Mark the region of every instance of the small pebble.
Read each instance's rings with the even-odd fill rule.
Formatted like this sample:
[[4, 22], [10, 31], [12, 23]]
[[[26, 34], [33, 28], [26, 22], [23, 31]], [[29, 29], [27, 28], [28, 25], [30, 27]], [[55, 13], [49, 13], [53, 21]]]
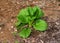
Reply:
[[1, 33], [3, 33], [2, 30]]
[[33, 1], [33, 5], [34, 4], [37, 2]]
[[11, 23], [12, 22], [15, 20], [11, 19]]
[[11, 26], [11, 28], [14, 28], [14, 26]]
[[14, 29], [15, 33], [17, 30], [15, 27]]
[[20, 4], [18, 1], [17, 4]]
[[58, 21], [57, 23], [56, 21], [56, 25], [59, 25]]
[[36, 42], [34, 41], [36, 40], [32, 40], [32, 43]]
[[11, 30], [10, 28], [9, 31]]
[[34, 2], [37, 4], [38, 2], [39, 1]]
[[43, 35], [39, 34], [39, 38], [40, 37]]
[[31, 1], [33, 0], [28, 0]]
[[0, 31], [2, 29], [0, 26]]
[[41, 40], [40, 39], [41, 43], [45, 43]]

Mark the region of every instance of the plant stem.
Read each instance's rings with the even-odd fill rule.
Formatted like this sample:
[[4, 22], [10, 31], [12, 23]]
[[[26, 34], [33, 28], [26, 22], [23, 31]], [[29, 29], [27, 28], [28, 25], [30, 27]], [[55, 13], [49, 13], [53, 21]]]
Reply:
[[33, 21], [29, 22], [29, 27], [33, 27], [32, 26]]
[[31, 27], [31, 22], [29, 22], [29, 27]]

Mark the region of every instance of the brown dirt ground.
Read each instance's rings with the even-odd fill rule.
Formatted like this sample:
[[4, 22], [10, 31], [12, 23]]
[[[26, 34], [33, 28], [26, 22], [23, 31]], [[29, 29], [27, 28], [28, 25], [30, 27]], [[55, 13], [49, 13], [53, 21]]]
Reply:
[[[60, 0], [32, 0], [34, 1], [30, 0], [0, 0], [0, 43], [15, 43], [16, 40], [20, 41], [18, 42], [21, 43], [60, 43]], [[44, 11], [45, 15], [43, 18], [43, 19], [47, 21], [48, 25], [48, 30], [44, 32], [41, 32], [33, 30], [33, 32], [32, 32], [30, 37], [26, 39], [23, 39], [18, 36], [14, 36], [13, 32], [17, 31], [16, 30], [15, 26], [14, 25], [17, 20], [16, 21], [16, 17], [18, 13], [20, 10], [21, 9], [27, 7], [29, 5], [33, 6], [36, 5], [40, 6], [40, 8]]]

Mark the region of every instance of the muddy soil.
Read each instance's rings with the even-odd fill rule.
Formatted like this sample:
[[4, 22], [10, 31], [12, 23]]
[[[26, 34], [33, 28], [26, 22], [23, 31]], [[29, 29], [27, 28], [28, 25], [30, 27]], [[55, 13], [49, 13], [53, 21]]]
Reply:
[[[19, 43], [60, 43], [60, 0], [0, 0], [0, 43], [15, 43], [16, 39], [17, 41], [18, 39]], [[17, 31], [14, 25], [17, 20], [16, 17], [19, 12], [21, 9], [26, 7], [30, 5], [31, 6], [37, 5], [38, 6], [44, 11], [45, 15], [42, 19], [45, 19], [43, 20], [47, 21], [48, 25], [48, 30], [44, 31], [46, 32], [41, 32], [33, 30], [33, 32], [31, 34], [29, 38], [25, 39], [22, 38], [18, 36], [16, 36], [12, 33], [16, 32], [17, 32]]]

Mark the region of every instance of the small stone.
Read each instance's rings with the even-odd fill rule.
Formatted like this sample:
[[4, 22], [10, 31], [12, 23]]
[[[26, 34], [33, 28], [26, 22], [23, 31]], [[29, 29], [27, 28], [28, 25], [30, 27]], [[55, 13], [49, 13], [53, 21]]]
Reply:
[[40, 37], [43, 35], [39, 34], [39, 38]]
[[11, 26], [11, 28], [14, 28], [14, 26]]
[[3, 33], [2, 30], [1, 33]]
[[59, 25], [58, 21], [57, 23], [56, 21], [56, 25]]
[[41, 43], [45, 43], [41, 40], [40, 39]]
[[34, 2], [37, 4], [38, 2], [39, 1]]
[[0, 26], [0, 31], [2, 29]]
[[18, 1], [17, 4], [20, 4]]
[[32, 40], [32, 43], [36, 42], [34, 41], [36, 40]]
[[14, 29], [15, 33], [17, 30], [15, 27]]
[[31, 1], [33, 0], [28, 0]]
[[13, 19], [11, 19], [11, 22], [13, 22]]
[[33, 4], [35, 4], [35, 1], [33, 1]]
[[9, 31], [11, 30], [10, 28]]

